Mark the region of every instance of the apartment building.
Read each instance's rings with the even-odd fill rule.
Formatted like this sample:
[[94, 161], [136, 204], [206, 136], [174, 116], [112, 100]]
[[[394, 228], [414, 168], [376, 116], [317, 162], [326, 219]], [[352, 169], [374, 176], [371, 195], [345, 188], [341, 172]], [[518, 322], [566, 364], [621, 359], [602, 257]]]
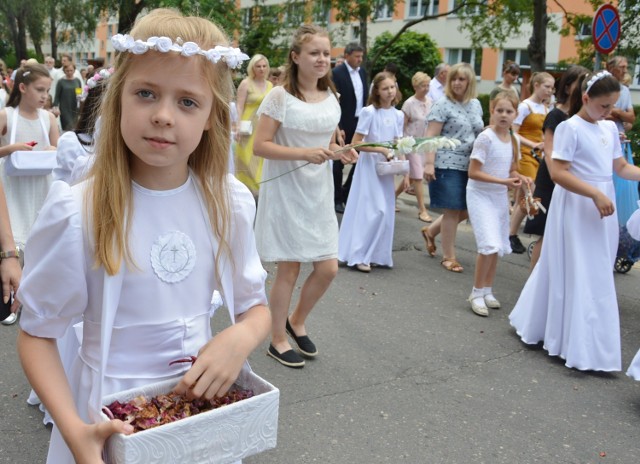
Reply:
[[[459, 30], [460, 20], [454, 15], [447, 15], [442, 17], [422, 22], [412, 27], [413, 31], [429, 34], [438, 46], [444, 61], [451, 64], [463, 61], [473, 64], [478, 78], [478, 89], [480, 93], [488, 93], [501, 79], [501, 67], [505, 60], [517, 61], [526, 73], [529, 68], [527, 47], [531, 33], [531, 24], [524, 24], [520, 35], [513, 37], [504, 44], [502, 49], [472, 48], [467, 35]], [[430, 15], [445, 14], [453, 9], [460, 0], [406, 0], [397, 2], [393, 11], [382, 3], [375, 13], [375, 20], [368, 24], [368, 37], [369, 45], [373, 44], [376, 36], [386, 31], [395, 33], [408, 21], [421, 17], [426, 13]], [[285, 16], [277, 19], [292, 24], [309, 20], [324, 24], [335, 34], [333, 56], [341, 54], [346, 44], [359, 39], [360, 30], [357, 21], [346, 25], [337, 22], [335, 11], [330, 10], [326, 1], [303, 0], [289, 4]], [[95, 59], [102, 59], [106, 63], [112, 62], [114, 51], [109, 40], [117, 31], [117, 18], [111, 17], [101, 22], [96, 29], [94, 37], [84, 37], [71, 47], [61, 46], [58, 51], [70, 53], [81, 66]], [[577, 44], [591, 33], [587, 30], [581, 31], [584, 35], [561, 36], [558, 32], [547, 30], [546, 57], [548, 69], [554, 69], [561, 62], [577, 56]], [[561, 6], [555, 1], [547, 1], [550, 21], [561, 27], [564, 21], [564, 8], [573, 14], [593, 15], [593, 8], [588, 0], [561, 0]], [[634, 102], [640, 104], [640, 64], [630, 63], [630, 71], [633, 71], [632, 96]], [[254, 0], [236, 0], [237, 7], [243, 10], [244, 28], [250, 25], [255, 4]], [[274, 0], [266, 0], [265, 5], [279, 5], [285, 2]]]

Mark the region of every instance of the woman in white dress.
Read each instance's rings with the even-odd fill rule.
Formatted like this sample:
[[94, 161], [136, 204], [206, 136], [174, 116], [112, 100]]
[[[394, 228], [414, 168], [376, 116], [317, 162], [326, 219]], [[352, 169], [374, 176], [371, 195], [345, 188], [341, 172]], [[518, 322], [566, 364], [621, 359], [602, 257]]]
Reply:
[[[334, 153], [341, 147], [335, 143], [334, 136], [340, 115], [340, 109], [330, 77], [330, 43], [327, 31], [315, 26], [303, 25], [295, 32], [289, 56], [285, 85], [276, 87], [266, 96], [259, 110], [259, 121], [255, 137], [254, 152], [265, 159], [255, 228], [257, 247], [263, 261], [279, 263], [270, 296], [270, 307], [272, 314], [272, 338], [267, 354], [287, 367], [302, 368], [306, 362], [291, 346], [287, 338], [287, 332], [305, 357], [315, 357], [319, 351], [307, 335], [305, 322], [312, 309], [326, 291], [337, 272], [338, 225], [334, 210], [331, 159], [341, 159], [344, 163], [352, 162], [354, 154], [350, 150]], [[313, 263], [313, 270], [303, 285], [299, 300], [292, 314], [288, 316], [293, 292], [303, 262]]]
[[[376, 164], [387, 160], [390, 150], [384, 147], [361, 147], [361, 152], [340, 229], [338, 259], [362, 272], [371, 272], [371, 264], [393, 267], [392, 251], [395, 217], [394, 175], [379, 176], [376, 171]], [[404, 114], [394, 106], [399, 100], [396, 81], [392, 74], [381, 72], [374, 77], [368, 105], [361, 112], [352, 142], [354, 144], [365, 142], [387, 142], [401, 138], [403, 134]]]
[[618, 307], [612, 269], [614, 264], [619, 235], [617, 218], [614, 214], [615, 206], [615, 194], [612, 179], [613, 169], [622, 178], [640, 180], [640, 168], [628, 164], [622, 155], [619, 136], [614, 123], [605, 119], [617, 100], [620, 88], [618, 81], [604, 70], [594, 76], [590, 74], [581, 77], [580, 85], [572, 97], [570, 113], [574, 116], [557, 126], [554, 136], [552, 177], [556, 184], [552, 197], [540, 259], [534, 268], [509, 318], [523, 342], [534, 345], [543, 340], [545, 349], [553, 356], [560, 356], [568, 367], [582, 370], [617, 371], [621, 369], [620, 333]]
[[[103, 396], [162, 380], [176, 379], [176, 393], [208, 398], [223, 395], [236, 380], [250, 352], [266, 338], [270, 324], [264, 285], [266, 275], [257, 255], [252, 228], [255, 205], [251, 193], [227, 172], [230, 129], [228, 106], [233, 90], [228, 64], [237, 63], [237, 54], [219, 29], [204, 18], [183, 17], [174, 11], [157, 9], [135, 24], [130, 36], [114, 35], [112, 41], [119, 54], [103, 104], [102, 134], [96, 148], [96, 159], [87, 180], [72, 187], [62, 182], [55, 182], [30, 235], [23, 280], [17, 296], [24, 307], [17, 347], [26, 376], [55, 421], [47, 463], [101, 462], [103, 443], [112, 433], [132, 433], [132, 426], [117, 420], [102, 422], [100, 415]], [[67, 381], [55, 342], [79, 315], [83, 320], [82, 347]], [[211, 337], [212, 298], [216, 289], [222, 294], [233, 324]], [[228, 60], [221, 61], [211, 54], [181, 55], [175, 37], [209, 51], [220, 45]], [[169, 364], [176, 359], [198, 355], [193, 366]]]
[[20, 247], [24, 247], [31, 228], [45, 199], [52, 181], [52, 174], [28, 176], [7, 176], [5, 171], [6, 157], [15, 151], [48, 150], [55, 150], [59, 135], [57, 124], [54, 115], [43, 109], [51, 84], [49, 73], [44, 65], [31, 64], [17, 70], [16, 79], [6, 108], [0, 112], [0, 133], [2, 137], [0, 145], [0, 179], [4, 185], [15, 242]]

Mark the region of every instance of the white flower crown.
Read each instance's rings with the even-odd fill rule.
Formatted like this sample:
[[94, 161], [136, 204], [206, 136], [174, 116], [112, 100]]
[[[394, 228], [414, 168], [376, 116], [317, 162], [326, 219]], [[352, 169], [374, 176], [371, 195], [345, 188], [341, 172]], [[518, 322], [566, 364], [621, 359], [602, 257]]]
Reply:
[[605, 70], [604, 70], [592, 76], [587, 83], [587, 85], [585, 91], [588, 94], [591, 87], [599, 80], [612, 75], [612, 74]]
[[81, 97], [81, 101], [83, 101], [87, 98], [89, 91], [97, 86], [100, 81], [107, 79], [113, 74], [115, 70], [112, 66], [111, 68], [104, 68], [99, 71], [93, 75], [90, 79], [88, 79], [84, 87], [83, 86], [83, 91]]
[[248, 60], [249, 56], [245, 54], [238, 48], [220, 46], [216, 46], [212, 49], [206, 50], [202, 50], [195, 42], [187, 42], [183, 43], [182, 39], [178, 37], [175, 43], [168, 37], [150, 37], [146, 41], [136, 40], [131, 36], [127, 34], [115, 34], [111, 39], [114, 49], [121, 52], [130, 52], [136, 54], [143, 54], [150, 50], [155, 50], [164, 53], [171, 51], [177, 52], [184, 56], [202, 55], [208, 60], [215, 64], [222, 59], [230, 69], [235, 69], [242, 65], [242, 62]]

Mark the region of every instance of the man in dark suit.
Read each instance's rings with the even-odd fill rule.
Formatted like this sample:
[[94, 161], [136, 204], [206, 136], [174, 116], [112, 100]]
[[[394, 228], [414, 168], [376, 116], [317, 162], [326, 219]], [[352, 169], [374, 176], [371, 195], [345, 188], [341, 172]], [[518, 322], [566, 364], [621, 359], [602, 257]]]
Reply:
[[[368, 91], [366, 72], [360, 66], [363, 60], [364, 48], [356, 42], [347, 45], [344, 51], [344, 62], [333, 69], [333, 81], [340, 96], [341, 118], [339, 124], [340, 129], [344, 132], [344, 142], [347, 144], [351, 142], [357, 126], [358, 118], [363, 107], [367, 105]], [[339, 213], [343, 213], [356, 165], [353, 165], [346, 182], [342, 186], [342, 181], [344, 164], [339, 160], [333, 161], [334, 193], [335, 210]]]

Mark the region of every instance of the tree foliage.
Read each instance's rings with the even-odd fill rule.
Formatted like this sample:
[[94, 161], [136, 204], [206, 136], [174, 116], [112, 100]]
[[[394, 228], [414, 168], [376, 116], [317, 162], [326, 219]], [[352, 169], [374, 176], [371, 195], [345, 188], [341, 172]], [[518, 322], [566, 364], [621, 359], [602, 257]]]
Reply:
[[370, 53], [374, 54], [384, 47], [384, 51], [380, 56], [372, 70], [371, 77], [383, 70], [386, 64], [392, 62], [398, 66], [397, 80], [404, 99], [413, 94], [411, 79], [414, 74], [419, 71], [425, 72], [432, 76], [436, 65], [441, 62], [440, 53], [436, 44], [428, 34], [423, 34], [412, 31], [407, 31], [391, 45], [386, 46], [393, 37], [391, 33], [385, 32], [379, 35], [371, 48]]
[[301, 4], [297, 2], [288, 2], [278, 5], [266, 5], [264, 0], [254, 0], [254, 4], [247, 14], [246, 23], [239, 38], [239, 47], [250, 56], [261, 54], [267, 57], [271, 68], [285, 63], [286, 61], [289, 44], [287, 39], [293, 28], [299, 26], [305, 19], [306, 11], [297, 9]]

